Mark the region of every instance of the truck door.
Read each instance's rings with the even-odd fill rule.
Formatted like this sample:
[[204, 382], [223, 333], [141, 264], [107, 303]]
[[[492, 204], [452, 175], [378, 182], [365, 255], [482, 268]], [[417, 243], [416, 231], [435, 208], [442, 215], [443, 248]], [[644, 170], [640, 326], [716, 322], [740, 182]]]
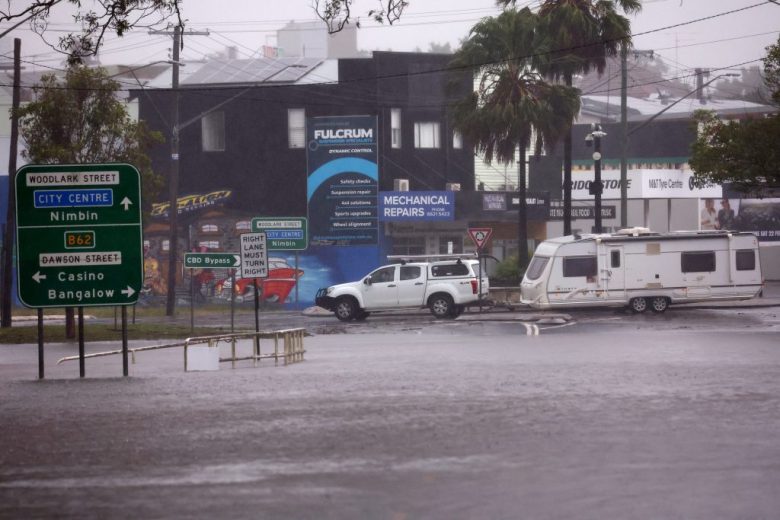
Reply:
[[363, 286], [364, 304], [367, 309], [377, 309], [398, 306], [398, 300], [397, 272], [399, 266], [394, 265], [380, 268], [369, 274], [366, 278], [369, 282]]
[[398, 283], [398, 300], [399, 306], [414, 306], [418, 305], [422, 306], [426, 287], [425, 273], [423, 267], [416, 265], [402, 265], [400, 268], [400, 275]]
[[626, 296], [625, 283], [625, 252], [623, 247], [619, 245], [607, 245], [605, 248], [605, 255], [602, 266], [600, 270], [603, 288], [606, 293], [606, 298], [610, 300], [624, 300]]

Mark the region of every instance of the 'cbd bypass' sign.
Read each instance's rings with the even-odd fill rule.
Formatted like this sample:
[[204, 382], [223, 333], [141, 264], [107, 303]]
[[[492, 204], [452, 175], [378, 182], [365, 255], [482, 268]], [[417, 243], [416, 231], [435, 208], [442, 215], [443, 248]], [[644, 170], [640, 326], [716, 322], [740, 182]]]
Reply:
[[15, 184], [16, 205], [19, 299], [28, 307], [56, 307], [110, 305], [128, 305], [136, 302], [143, 282], [143, 264], [140, 183], [140, 175], [133, 166], [125, 164], [99, 164], [95, 165], [27, 165], [18, 171]]

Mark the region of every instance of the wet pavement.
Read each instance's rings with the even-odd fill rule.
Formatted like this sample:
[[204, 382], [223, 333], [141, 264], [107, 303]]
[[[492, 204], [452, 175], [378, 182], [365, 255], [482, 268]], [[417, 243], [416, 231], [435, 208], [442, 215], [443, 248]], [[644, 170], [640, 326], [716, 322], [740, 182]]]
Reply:
[[[335, 519], [668, 518], [774, 518], [780, 509], [780, 442], [780, 351], [773, 310], [688, 310], [625, 320], [608, 312], [595, 316], [592, 328], [544, 326], [540, 336], [527, 336], [523, 323], [477, 323], [392, 316], [344, 326], [331, 317], [305, 318], [343, 328], [305, 338], [306, 361], [285, 367], [264, 361], [255, 369], [246, 361], [235, 370], [224, 364], [218, 372], [184, 372], [180, 348], [139, 354], [128, 378], [122, 378], [119, 356], [87, 360], [87, 379], [79, 380], [77, 363], [54, 364], [60, 357], [73, 353], [73, 344], [47, 345], [47, 380], [37, 381], [35, 345], [0, 345], [0, 518], [331, 518]], [[88, 353], [116, 346], [87, 344]], [[725, 326], [744, 322], [751, 327]]]

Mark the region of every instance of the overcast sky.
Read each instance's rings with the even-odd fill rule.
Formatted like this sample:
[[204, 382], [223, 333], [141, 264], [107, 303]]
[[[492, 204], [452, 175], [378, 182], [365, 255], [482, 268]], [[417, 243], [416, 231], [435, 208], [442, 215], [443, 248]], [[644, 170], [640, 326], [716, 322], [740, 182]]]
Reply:
[[[631, 18], [636, 49], [652, 49], [680, 73], [698, 67], [719, 68], [736, 67], [745, 62], [761, 65], [757, 60], [765, 55], [765, 47], [777, 40], [780, 23], [780, 6], [766, 0], [644, 0], [641, 14]], [[273, 45], [275, 30], [291, 20], [302, 21], [315, 20], [311, 6], [312, 0], [183, 0], [183, 11], [190, 30], [210, 29], [210, 36], [191, 36], [186, 39], [182, 59], [196, 59], [231, 46], [238, 47], [240, 57], [248, 57], [262, 45]], [[409, 0], [410, 4], [401, 21], [392, 26], [379, 26], [363, 16], [363, 27], [358, 34], [358, 47], [365, 50], [413, 51], [417, 48], [427, 50], [430, 42], [457, 44], [480, 18], [498, 13], [494, 0]], [[149, 35], [146, 30], [135, 30], [121, 39], [113, 38], [105, 46], [101, 55], [102, 63], [141, 64], [168, 58], [171, 37]], [[62, 60], [28, 30], [20, 28], [1, 40], [3, 54], [7, 53], [13, 37], [22, 37], [22, 51], [28, 71], [36, 68], [29, 62], [38, 62], [44, 66], [60, 68]], [[53, 42], [65, 30], [73, 26], [61, 10], [53, 20], [49, 37]], [[378, 0], [356, 0], [354, 9], [361, 14], [378, 4]], [[526, 2], [520, 1], [519, 5], [538, 6], [538, 1]], [[719, 15], [746, 7], [743, 11]]]

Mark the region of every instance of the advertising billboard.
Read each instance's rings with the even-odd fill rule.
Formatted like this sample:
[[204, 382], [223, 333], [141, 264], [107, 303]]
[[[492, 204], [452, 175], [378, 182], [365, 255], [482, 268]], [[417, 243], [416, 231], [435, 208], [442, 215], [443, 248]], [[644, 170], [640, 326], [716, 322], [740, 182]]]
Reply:
[[780, 241], [780, 198], [750, 199], [728, 198], [705, 198], [700, 200], [699, 211], [699, 229], [704, 230], [727, 230], [752, 232], [758, 237], [759, 241]]
[[377, 202], [378, 190], [378, 136], [376, 116], [328, 116], [307, 119], [307, 192], [310, 244], [345, 246], [377, 244], [378, 236]]

